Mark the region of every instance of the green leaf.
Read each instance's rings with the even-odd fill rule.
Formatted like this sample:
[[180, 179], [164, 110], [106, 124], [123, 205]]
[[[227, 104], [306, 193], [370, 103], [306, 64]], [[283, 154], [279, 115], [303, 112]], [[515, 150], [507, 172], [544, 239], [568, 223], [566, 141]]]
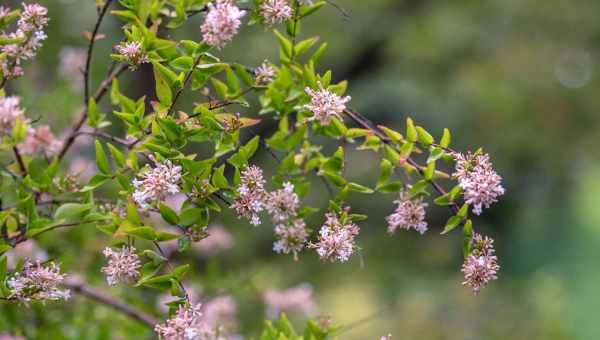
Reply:
[[406, 133], [408, 141], [413, 143], [417, 141], [418, 134], [413, 122], [411, 118], [407, 118], [406, 121]]
[[453, 230], [454, 229], [462, 222], [463, 218], [459, 216], [451, 216], [448, 220], [445, 226], [443, 232], [442, 230], [441, 234], [446, 234]]
[[444, 128], [442, 138], [441, 136], [440, 145], [441, 147], [446, 148], [450, 145], [451, 140], [451, 136], [450, 131], [446, 128]]
[[166, 205], [162, 203], [160, 203], [159, 208], [160, 213], [163, 219], [167, 222], [172, 225], [177, 225], [179, 222], [179, 218], [176, 212]]
[[122, 168], [126, 166], [126, 159], [123, 153], [117, 148], [113, 145], [109, 143], [107, 143], [107, 145], [111, 154], [113, 159], [114, 159], [117, 166]]
[[59, 220], [71, 220], [80, 219], [88, 212], [93, 208], [93, 205], [89, 204], [69, 203], [65, 203], [57, 208], [54, 214], [54, 219]]
[[99, 113], [98, 113], [96, 101], [95, 102], [94, 98], [90, 98], [87, 111], [88, 123], [91, 127], [96, 127], [99, 119]]
[[361, 185], [357, 183], [352, 182], [347, 184], [347, 186], [350, 191], [362, 193], [366, 194], [370, 194], [374, 192], [374, 190], [365, 186]]
[[110, 166], [106, 155], [101, 143], [97, 140], [96, 139], [95, 143], [96, 163], [100, 171], [105, 174], [110, 174]]
[[169, 63], [172, 67], [181, 71], [188, 71], [192, 69], [194, 63], [194, 59], [192, 57], [188, 56], [182, 56], [173, 60]]
[[196, 225], [205, 226], [208, 222], [208, 210], [205, 208], [189, 208], [184, 210], [180, 213], [179, 220], [179, 224], [184, 227], [187, 227], [192, 225]]
[[163, 75], [159, 70], [159, 66], [157, 65], [163, 66], [157, 63], [153, 63], [154, 67], [154, 71], [155, 85], [156, 94], [161, 104], [167, 106], [171, 105], [172, 101], [172, 91], [167, 81]]
[[416, 127], [416, 128], [418, 135], [419, 140], [422, 144], [427, 145], [429, 145], [435, 142], [434, 138], [429, 134], [426, 130], [419, 126]]
[[82, 192], [86, 192], [94, 190], [99, 187], [103, 184], [111, 177], [103, 174], [95, 174], [89, 181], [80, 191]]
[[274, 32], [279, 42], [281, 49], [281, 50], [284, 54], [286, 56], [291, 59], [292, 53], [292, 44], [290, 40], [289, 40], [285, 37], [278, 31], [274, 29]]
[[428, 163], [423, 175], [426, 180], [431, 181], [435, 172], [435, 161], [433, 161]]
[[463, 254], [464, 258], [467, 258], [470, 253], [470, 247], [473, 233], [472, 222], [470, 219], [465, 222], [462, 232], [463, 236]]
[[213, 172], [212, 180], [212, 184], [216, 187], [220, 189], [226, 188], [229, 187], [229, 183], [224, 175], [225, 165], [223, 164]]

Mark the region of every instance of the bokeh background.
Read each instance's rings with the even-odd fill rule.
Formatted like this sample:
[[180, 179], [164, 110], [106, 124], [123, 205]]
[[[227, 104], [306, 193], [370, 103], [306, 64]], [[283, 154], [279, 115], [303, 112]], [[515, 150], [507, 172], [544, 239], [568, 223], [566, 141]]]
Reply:
[[[423, 236], [408, 232], [387, 235], [384, 217], [393, 210], [393, 196], [351, 196], [354, 211], [368, 213], [371, 219], [361, 224], [361, 255], [346, 264], [319, 263], [314, 254], [306, 253], [296, 263], [291, 257], [277, 256], [271, 250], [272, 235], [269, 224], [255, 229], [226, 213], [217, 220], [232, 236], [233, 247], [214, 253], [192, 252], [187, 256], [175, 255], [175, 261], [193, 261], [195, 270], [190, 285], [207, 296], [232, 295], [238, 305], [239, 332], [256, 335], [267, 310], [261, 296], [265, 290], [311, 284], [319, 315], [330, 316], [334, 322], [344, 326], [340, 339], [375, 339], [390, 332], [394, 339], [599, 339], [600, 273], [597, 262], [600, 255], [600, 120], [598, 116], [600, 85], [600, 2], [592, 0], [427, 1], [423, 0], [335, 0], [348, 14], [329, 6], [302, 26], [303, 36], [318, 35], [330, 45], [319, 70], [332, 69], [336, 80], [348, 79], [352, 106], [375, 121], [401, 130], [407, 114], [438, 136], [444, 127], [451, 128], [454, 147], [463, 150], [480, 148], [490, 153], [497, 171], [504, 177], [505, 197], [474, 221], [477, 229], [495, 238], [501, 266], [500, 278], [476, 296], [462, 286], [460, 233], [444, 236], [438, 234], [448, 214], [443, 208], [430, 208], [430, 232]], [[81, 86], [71, 84], [75, 76], [64, 61], [72, 49], [85, 47], [82, 31], [90, 30], [95, 15], [94, 0], [41, 0], [51, 15], [48, 38], [37, 60], [26, 65], [26, 77], [11, 83], [8, 91], [22, 96], [29, 115], [51, 125], [58, 134], [66, 128], [82, 101]], [[31, 307], [0, 306], [0, 329], [25, 329], [28, 337], [104, 339], [145, 338], [152, 335], [138, 324], [78, 297], [67, 303]], [[50, 258], [57, 258], [69, 272], [85, 273], [93, 284], [160, 317], [155, 292], [122, 288], [107, 289], [98, 270], [104, 263], [99, 251], [110, 241], [95, 230], [75, 230], [47, 235], [39, 243]], [[259, 26], [248, 27], [221, 53], [224, 59], [256, 66], [265, 58], [276, 60], [277, 48], [274, 36]], [[111, 48], [121, 38], [119, 20], [109, 16], [101, 30], [107, 37], [96, 45], [93, 80], [102, 79]], [[349, 168], [359, 183], [373, 183], [378, 161], [367, 152], [350, 152]], [[122, 90], [130, 96], [153, 95], [151, 70], [143, 68], [122, 78]], [[201, 17], [195, 17], [172, 37], [199, 40]], [[70, 156], [82, 170], [94, 154], [84, 141]], [[325, 208], [325, 193], [317, 184], [307, 203]], [[257, 162], [267, 168], [275, 163], [266, 153], [259, 153]], [[182, 108], [201, 98], [197, 94], [187, 93]], [[292, 320], [300, 325], [306, 316], [292, 313]], [[270, 132], [268, 124], [258, 129], [267, 136]], [[101, 105], [109, 111], [107, 99]], [[115, 134], [123, 127], [113, 126]], [[317, 228], [319, 219], [311, 221]]]

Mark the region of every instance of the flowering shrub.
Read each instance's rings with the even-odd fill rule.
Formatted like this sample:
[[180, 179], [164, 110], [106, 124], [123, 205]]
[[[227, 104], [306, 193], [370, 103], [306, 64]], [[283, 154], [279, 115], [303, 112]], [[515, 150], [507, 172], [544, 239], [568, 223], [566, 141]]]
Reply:
[[[320, 59], [328, 46], [315, 37], [301, 39], [300, 22], [327, 5], [327, 1], [255, 0], [238, 4], [232, 0], [158, 1], [98, 0], [99, 16], [90, 39], [83, 70], [83, 95], [86, 105], [64, 138], [58, 139], [47, 125], [40, 125], [28, 118], [17, 94], [0, 90], [0, 136], [3, 148], [13, 156], [2, 159], [2, 182], [16, 194], [2, 200], [0, 254], [57, 228], [94, 226], [114, 239], [104, 247], [105, 265], [100, 269], [109, 285], [153, 288], [171, 293], [170, 313], [159, 320], [94, 290], [81, 279], [59, 271], [60, 258], [47, 262], [25, 262], [8, 271], [6, 255], [0, 261], [0, 293], [3, 300], [16, 303], [67, 299], [71, 291], [108, 305], [150, 326], [162, 339], [227, 339], [234, 336], [213, 310], [229, 314], [236, 304], [229, 301], [203, 308], [182, 283], [191, 265], [173, 266], [166, 251], [174, 241], [178, 252], [191, 251], [215, 230], [220, 231], [222, 241], [203, 248], [230, 247], [232, 242], [224, 230], [207, 226], [223, 209], [230, 209], [248, 225], [273, 227], [273, 251], [300, 261], [311, 252], [330, 265], [342, 265], [360, 250], [360, 223], [369, 217], [354, 211], [346, 201], [351, 192], [365, 195], [390, 194], [399, 198], [389, 198], [388, 233], [413, 229], [421, 235], [437, 226], [426, 223], [426, 208], [436, 204], [451, 212], [442, 235], [462, 227], [465, 282], [476, 292], [498, 276], [499, 267], [491, 238], [475, 233], [469, 211], [478, 216], [504, 193], [500, 177], [483, 151], [461, 153], [450, 148], [451, 133], [445, 128], [439, 139], [407, 117], [404, 132], [372, 123], [352, 108], [346, 82], [333, 83], [331, 71], [317, 72]], [[23, 4], [22, 10], [0, 7], [0, 88], [26, 71], [26, 61], [34, 57], [46, 37], [47, 9], [37, 4]], [[221, 59], [218, 52], [234, 40], [245, 19], [251, 25], [263, 25], [279, 46], [280, 60], [266, 62], [255, 68]], [[123, 21], [123, 38], [111, 56], [115, 62], [95, 93], [90, 90], [90, 62], [102, 20], [110, 13]], [[97, 173], [80, 185], [65, 158], [77, 138], [83, 135], [93, 135]], [[346, 175], [345, 150], [354, 147], [378, 154], [380, 175], [376, 183], [357, 183]], [[147, 108], [144, 98], [131, 98], [120, 90], [118, 77], [126, 71], [134, 72], [145, 64], [153, 69], [156, 97]], [[312, 289], [303, 286], [287, 292], [264, 293], [271, 314], [299, 310], [306, 314], [313, 310]], [[315, 178], [324, 183], [331, 195], [327, 210], [306, 206], [306, 197]], [[195, 14], [204, 16], [198, 35], [187, 40], [168, 40], [170, 30], [176, 30]], [[284, 316], [277, 324], [267, 323], [261, 339], [299, 338]], [[258, 148], [265, 148], [278, 162], [270, 178], [252, 160]], [[307, 339], [323, 339], [336, 328], [310, 321], [303, 335]], [[251, 126], [270, 120], [276, 121], [277, 128], [267, 139], [252, 133]], [[96, 197], [97, 189], [111, 181], [121, 188], [114, 197]], [[126, 136], [113, 136], [104, 129], [117, 119], [126, 126]], [[190, 144], [210, 142], [211, 155], [189, 153]], [[193, 107], [180, 107], [178, 102], [187, 88], [197, 100]], [[252, 117], [242, 116], [235, 108], [251, 105], [253, 96], [259, 100]], [[317, 141], [327, 138], [340, 145], [332, 152], [325, 152]], [[98, 103], [110, 92], [112, 113], [103, 113]], [[165, 229], [148, 222], [152, 214], [173, 228]], [[308, 215], [321, 215], [322, 225], [307, 225]], [[167, 200], [179, 195], [183, 202], [176, 210]], [[403, 172], [407, 181], [396, 179]]]

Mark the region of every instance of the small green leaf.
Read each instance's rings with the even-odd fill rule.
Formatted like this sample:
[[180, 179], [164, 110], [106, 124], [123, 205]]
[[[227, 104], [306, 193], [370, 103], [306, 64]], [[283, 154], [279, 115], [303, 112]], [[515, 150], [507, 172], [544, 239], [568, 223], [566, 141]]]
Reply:
[[434, 138], [423, 128], [419, 126], [416, 127], [416, 128], [418, 135], [419, 140], [422, 144], [427, 145], [429, 145], [435, 142]]
[[66, 203], [57, 208], [54, 215], [54, 219], [59, 220], [71, 220], [80, 219], [88, 212], [94, 207], [90, 204]]
[[444, 128], [442, 138], [441, 136], [440, 145], [441, 147], [446, 148], [450, 145], [451, 140], [451, 136], [450, 131], [446, 128]]
[[109, 174], [110, 172], [110, 165], [109, 165], [107, 157], [101, 143], [97, 140], [96, 139], [95, 143], [96, 163], [100, 171], [105, 174]]
[[442, 230], [441, 234], [446, 234], [453, 230], [454, 229], [461, 223], [463, 219], [459, 216], [451, 216], [448, 220], [445, 226], [443, 232]]
[[408, 141], [409, 141], [413, 143], [417, 141], [418, 134], [413, 122], [411, 118], [407, 118], [406, 121], [406, 133]]
[[160, 213], [163, 219], [167, 222], [172, 225], [177, 225], [179, 222], [179, 218], [176, 212], [166, 205], [162, 203], [160, 203], [159, 208]]
[[366, 194], [370, 194], [374, 192], [374, 190], [365, 186], [361, 185], [357, 183], [352, 182], [347, 184], [347, 186], [350, 191], [362, 193]]

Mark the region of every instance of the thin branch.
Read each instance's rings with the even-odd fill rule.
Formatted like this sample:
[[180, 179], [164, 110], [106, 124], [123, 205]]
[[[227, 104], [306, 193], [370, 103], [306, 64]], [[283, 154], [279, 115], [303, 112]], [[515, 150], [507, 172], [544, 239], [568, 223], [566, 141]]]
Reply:
[[84, 83], [84, 105], [87, 106], [88, 105], [90, 93], [89, 92], [90, 74], [90, 70], [93, 52], [97, 35], [101, 24], [106, 14], [108, 9], [112, 2], [112, 0], [107, 0], [104, 6], [100, 12], [92, 33], [90, 39], [88, 47], [85, 68], [83, 73]]
[[95, 288], [87, 285], [81, 280], [72, 279], [66, 281], [65, 286], [78, 294], [112, 308], [117, 311], [126, 315], [144, 324], [150, 328], [153, 328], [159, 322], [154, 317], [142, 311], [133, 308], [129, 305], [124, 303], [109, 296]]
[[27, 175], [27, 171], [21, 155], [19, 151], [17, 146], [16, 145], [12, 147], [13, 152], [17, 161], [18, 165], [22, 175], [22, 177], [25, 177]]
[[86, 135], [105, 139], [114, 143], [124, 146], [128, 147], [131, 143], [121, 138], [113, 136], [107, 133], [100, 130], [95, 130], [93, 131], [80, 131], [76, 132], [75, 137], [82, 135]]
[[191, 69], [186, 75], [183, 83], [181, 87], [177, 92], [174, 97], [170, 106], [167, 112], [167, 116], [171, 114], [176, 104], [176, 103], [191, 79], [193, 72], [200, 63], [202, 58], [202, 54], [196, 58], [196, 59]]
[[[74, 142], [77, 136], [77, 134], [84, 124], [87, 119], [87, 106], [82, 109], [80, 113], [80, 117], [76, 123], [72, 126], [71, 131], [65, 140], [65, 142], [62, 148], [59, 152], [57, 158], [60, 162]], [[127, 65], [122, 64], [117, 67], [103, 80], [98, 89], [92, 98], [97, 102], [106, 94], [113, 80], [121, 75], [127, 68]]]
[[[343, 112], [358, 125], [365, 129], [367, 129], [371, 131], [386, 144], [395, 148], [396, 146], [385, 134], [370, 121], [359, 113], [348, 109]], [[425, 173], [422, 167], [419, 166], [414, 160], [409, 157], [406, 162], [413, 167], [423, 177]], [[443, 187], [433, 180], [428, 181], [434, 189], [441, 195], [447, 194]], [[455, 214], [460, 210], [456, 203], [451, 203], [448, 208]]]

